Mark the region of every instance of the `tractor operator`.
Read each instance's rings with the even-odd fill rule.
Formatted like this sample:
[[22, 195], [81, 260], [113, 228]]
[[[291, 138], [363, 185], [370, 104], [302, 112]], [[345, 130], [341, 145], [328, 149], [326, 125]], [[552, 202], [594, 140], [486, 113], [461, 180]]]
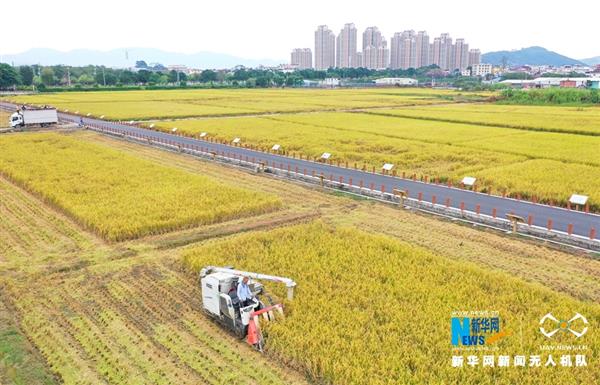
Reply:
[[237, 295], [240, 302], [240, 307], [245, 307], [251, 305], [253, 302], [254, 297], [252, 293], [248, 284], [249, 279], [246, 275], [242, 280], [237, 287]]

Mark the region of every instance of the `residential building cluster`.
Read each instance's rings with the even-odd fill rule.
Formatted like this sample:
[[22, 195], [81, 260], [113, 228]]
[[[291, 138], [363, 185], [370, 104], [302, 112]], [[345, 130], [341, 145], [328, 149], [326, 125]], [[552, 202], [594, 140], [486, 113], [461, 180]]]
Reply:
[[312, 52], [310, 48], [300, 48], [298, 49], [294, 49], [291, 54], [291, 65], [297, 68], [302, 69], [312, 68]]
[[[362, 51], [359, 51], [359, 35], [356, 27], [352, 22], [344, 25], [336, 38], [335, 33], [325, 25], [318, 26], [314, 34], [314, 63], [307, 58], [312, 58], [312, 52], [310, 48], [302, 48], [294, 49], [291, 54], [291, 66], [298, 69], [304, 69], [313, 68], [319, 70], [325, 70], [332, 67], [342, 68], [397, 69], [419, 68], [435, 64], [443, 70], [450, 71], [458, 70], [463, 71], [470, 67], [481, 64], [481, 52], [477, 49], [470, 49], [464, 38], [453, 41], [449, 34], [445, 33], [431, 40], [426, 31], [420, 31], [408, 30], [396, 33], [392, 36], [389, 47], [387, 41], [377, 27], [368, 27], [362, 34]], [[477, 71], [488, 70], [486, 67]]]

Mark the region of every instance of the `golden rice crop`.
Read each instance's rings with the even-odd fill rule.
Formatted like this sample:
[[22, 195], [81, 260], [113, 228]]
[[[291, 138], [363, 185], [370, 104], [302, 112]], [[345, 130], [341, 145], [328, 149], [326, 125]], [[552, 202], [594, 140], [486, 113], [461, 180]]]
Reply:
[[[74, 111], [119, 119], [175, 118], [192, 116], [219, 117], [155, 122], [156, 129], [169, 130], [175, 126], [183, 133], [194, 134], [205, 131], [215, 138], [228, 141], [239, 136], [244, 143], [267, 148], [278, 142], [289, 153], [295, 152], [311, 157], [318, 157], [324, 152], [332, 152], [334, 161], [378, 169], [385, 163], [394, 163], [398, 173], [425, 175], [458, 183], [466, 175], [478, 178], [480, 190], [498, 193], [502, 190], [513, 196], [535, 197], [542, 202], [552, 202], [564, 205], [575, 189], [569, 185], [556, 183], [562, 174], [579, 175], [582, 182], [600, 179], [600, 157], [596, 154], [600, 144], [599, 130], [600, 116], [598, 108], [515, 106], [476, 104], [459, 104], [429, 105], [449, 102], [465, 96], [455, 92], [423, 89], [384, 89], [303, 90], [299, 89], [275, 90], [271, 89], [195, 90], [65, 93], [20, 96], [17, 101], [55, 104]], [[600, 209], [600, 191], [593, 182], [577, 188], [578, 192], [590, 196], [590, 205], [595, 210]], [[498, 170], [503, 168], [510, 170], [517, 168], [524, 179], [505, 181]], [[542, 171], [531, 162], [535, 160], [557, 165], [559, 169]], [[244, 117], [238, 115], [281, 113], [276, 115]], [[360, 113], [341, 112], [360, 108], [367, 109]], [[486, 95], [468, 95], [468, 97], [482, 97]]]
[[[16, 103], [51, 104], [63, 110], [68, 108], [70, 112], [79, 111], [80, 115], [90, 113], [95, 116], [104, 116], [108, 119], [156, 119], [198, 116], [219, 116], [287, 112], [315, 111], [379, 107], [393, 107], [407, 105], [438, 103], [465, 96], [452, 91], [416, 89], [370, 89], [314, 90], [292, 89], [279, 90], [261, 89], [235, 89], [231, 90], [174, 90], [111, 92], [80, 92], [17, 96], [10, 99]], [[479, 98], [486, 95], [471, 94], [467, 97]]]
[[553, 132], [569, 132], [596, 135], [600, 135], [600, 107], [531, 106], [481, 104], [452, 104], [454, 105], [431, 106], [420, 106], [390, 110], [380, 110], [375, 113], [389, 114], [396, 116], [465, 123], [474, 123], [484, 125], [492, 125]]
[[[461, 179], [466, 174], [472, 173], [487, 166], [512, 163], [524, 160], [523, 156], [468, 149], [452, 145], [449, 134], [435, 124], [427, 122], [405, 125], [394, 118], [381, 118], [382, 127], [377, 119], [364, 125], [360, 123], [363, 119], [371, 121], [371, 117], [353, 113], [318, 113], [320, 114], [281, 115], [274, 117], [251, 117], [242, 118], [185, 120], [156, 123], [155, 128], [166, 130], [177, 127], [179, 131], [193, 135], [206, 131], [210, 136], [230, 142], [234, 137], [240, 137], [244, 143], [269, 149], [276, 143], [280, 144], [284, 150], [290, 153], [298, 152], [312, 158], [318, 157], [324, 152], [332, 152], [334, 160], [348, 161], [350, 165], [374, 167], [378, 170], [386, 162], [394, 163], [398, 170]], [[418, 138], [435, 137], [441, 138], [438, 143], [428, 139], [414, 140], [414, 135]], [[464, 135], [458, 127], [455, 133], [459, 136]]]
[[219, 222], [234, 218], [254, 215], [277, 209], [280, 205], [280, 200], [274, 196], [255, 192], [224, 184], [210, 178], [153, 163], [100, 145], [92, 144], [54, 133], [0, 136], [0, 172], [69, 213], [84, 225], [109, 240], [121, 240], [193, 226]]
[[11, 113], [4, 110], [0, 110], [0, 128], [6, 128], [10, 127], [9, 122], [9, 120]]
[[[590, 322], [590, 328], [597, 328], [600, 308], [597, 304], [582, 302], [502, 273], [491, 272], [467, 263], [454, 261], [384, 236], [374, 235], [347, 228], [334, 229], [320, 222], [236, 236], [229, 239], [211, 241], [183, 252], [185, 263], [196, 270], [206, 265], [232, 265], [240, 269], [292, 277], [298, 284], [294, 301], [286, 303], [288, 316], [283, 320], [266, 325], [268, 353], [295, 367], [301, 368], [314, 380], [320, 383], [345, 385], [448, 384], [552, 384], [596, 383], [600, 375], [598, 350], [593, 347], [600, 345], [600, 334], [594, 332], [584, 335], [585, 341], [574, 341], [573, 336], [564, 334], [549, 342], [538, 330], [540, 318], [550, 311], [567, 317], [578, 312], [585, 315]], [[452, 311], [491, 310], [499, 312], [503, 330], [513, 334], [497, 342], [495, 355], [541, 355], [545, 363], [549, 352], [540, 350], [543, 344], [583, 344], [589, 346], [586, 351], [588, 366], [581, 368], [482, 368], [451, 368], [451, 357], [458, 352], [453, 350], [450, 339], [450, 321]], [[285, 288], [269, 285], [269, 289], [283, 298]], [[552, 352], [557, 360], [559, 352]]]
[[[228, 141], [240, 136], [243, 142], [268, 149], [277, 143], [290, 153], [298, 153], [317, 158], [324, 152], [333, 153], [333, 159], [352, 166], [356, 163], [379, 169], [385, 163], [394, 163], [398, 173], [423, 174], [457, 183], [468, 175], [478, 178], [480, 188], [491, 189], [496, 193], [505, 190], [511, 195], [534, 196], [541, 200], [565, 203], [571, 194], [577, 191], [591, 197], [591, 207], [600, 208], [600, 188], [592, 181], [600, 179], [600, 158], [597, 153], [600, 143], [600, 137], [546, 132], [532, 132], [506, 128], [390, 117], [369, 114], [336, 112], [311, 114], [292, 114], [263, 117], [242, 117], [223, 119], [209, 119], [166, 121], [156, 123], [156, 128], [166, 130], [176, 127], [182, 132], [192, 135], [204, 132], [219, 139]], [[518, 168], [523, 178], [515, 178], [508, 183], [499, 177], [498, 169], [512, 170]], [[534, 160], [556, 165], [556, 169], [547, 169], [542, 172], [531, 166]], [[561, 183], [563, 174], [579, 176], [580, 180], [576, 185]]]
[[[298, 375], [271, 364], [268, 360], [244, 346], [208, 320], [199, 309], [200, 294], [194, 278], [170, 267], [146, 260], [133, 265], [134, 258], [104, 265], [101, 270], [85, 271], [70, 275], [51, 276], [13, 284], [2, 290], [10, 295], [12, 304], [18, 315], [21, 328], [47, 363], [50, 370], [66, 385], [146, 385], [150, 384], [175, 385], [210, 384], [215, 385], [307, 385]], [[19, 383], [27, 384], [42, 383], [24, 381]]]

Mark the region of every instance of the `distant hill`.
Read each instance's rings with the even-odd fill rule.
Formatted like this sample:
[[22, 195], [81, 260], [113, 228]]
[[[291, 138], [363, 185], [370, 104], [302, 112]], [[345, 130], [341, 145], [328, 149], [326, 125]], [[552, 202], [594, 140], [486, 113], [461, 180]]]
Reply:
[[565, 56], [538, 46], [524, 48], [519, 50], [509, 51], [499, 51], [486, 53], [482, 55], [481, 62], [496, 65], [502, 65], [504, 60], [506, 60], [507, 64], [512, 66], [525, 65], [550, 65], [554, 66], [573, 65], [584, 65], [585, 63]]
[[596, 56], [591, 58], [583, 59], [581, 61], [588, 65], [599, 65], [600, 63], [600, 56]]
[[61, 64], [74, 66], [97, 65], [104, 65], [108, 67], [134, 67], [136, 60], [143, 60], [149, 63], [160, 63], [164, 65], [185, 65], [193, 68], [210, 69], [231, 68], [237, 65], [243, 65], [249, 67], [256, 67], [260, 65], [271, 66], [286, 62], [282, 60], [263, 59], [259, 60], [242, 58], [227, 54], [208, 52], [200, 52], [192, 54], [175, 53], [151, 48], [137, 48], [124, 48], [107, 51], [102, 51], [83, 49], [78, 49], [65, 52], [52, 49], [40, 48], [31, 49], [19, 54], [2, 56], [2, 61], [10, 64], [21, 65], [41, 64], [46, 65], [56, 65]]

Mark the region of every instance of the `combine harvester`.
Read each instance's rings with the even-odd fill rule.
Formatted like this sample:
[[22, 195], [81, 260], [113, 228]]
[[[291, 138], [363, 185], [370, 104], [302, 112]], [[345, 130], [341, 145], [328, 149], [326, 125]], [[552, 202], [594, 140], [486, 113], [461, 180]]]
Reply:
[[[240, 338], [247, 337], [247, 342], [262, 352], [264, 344], [264, 340], [260, 328], [259, 319], [262, 314], [264, 321], [274, 321], [276, 314], [283, 318], [283, 303], [274, 304], [271, 298], [264, 291], [264, 286], [256, 281], [249, 281], [248, 284], [254, 297], [252, 304], [242, 307], [237, 296], [237, 287], [243, 276], [251, 279], [271, 281], [286, 284], [288, 300], [292, 300], [296, 283], [288, 278], [237, 270], [232, 268], [207, 266], [200, 271], [200, 282], [202, 293], [203, 308], [206, 313], [224, 327], [231, 331]], [[269, 305], [265, 305], [258, 296], [263, 294], [269, 301]]]

